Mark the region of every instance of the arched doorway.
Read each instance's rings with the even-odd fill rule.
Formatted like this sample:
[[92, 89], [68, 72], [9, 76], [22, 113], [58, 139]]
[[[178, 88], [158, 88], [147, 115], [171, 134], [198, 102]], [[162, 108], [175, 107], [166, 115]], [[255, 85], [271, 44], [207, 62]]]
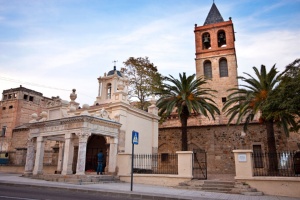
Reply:
[[104, 168], [102, 169], [105, 169], [107, 162], [106, 164], [107, 153], [107, 149], [106, 140], [104, 136], [95, 135], [91, 135], [91, 136], [88, 140], [87, 146], [86, 157], [86, 165], [85, 170], [88, 171], [92, 171], [90, 172], [96, 171], [97, 167], [97, 155], [102, 149], [104, 156]]

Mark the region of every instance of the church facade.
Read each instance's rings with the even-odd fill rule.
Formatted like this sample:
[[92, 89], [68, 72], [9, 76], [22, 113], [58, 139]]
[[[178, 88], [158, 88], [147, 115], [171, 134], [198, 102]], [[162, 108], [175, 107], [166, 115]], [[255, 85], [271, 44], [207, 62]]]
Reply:
[[[77, 96], [75, 88], [70, 95], [70, 101], [66, 101], [56, 97], [51, 99], [43, 97], [42, 94], [22, 87], [9, 90], [9, 94], [16, 94], [14, 99], [10, 98], [4, 98], [7, 92], [3, 93], [2, 107], [15, 102], [14, 108], [19, 106], [20, 112], [12, 112], [17, 110], [11, 109], [10, 116], [17, 117], [22, 112], [25, 119], [18, 124], [10, 124], [11, 120], [1, 121], [1, 127], [5, 126], [7, 131], [4, 137], [8, 143], [2, 151], [8, 152], [12, 164], [20, 165], [25, 164], [25, 174], [43, 174], [44, 170], [47, 165], [55, 165], [51, 170], [56, 173], [65, 175], [70, 174], [84, 175], [86, 171], [95, 171], [97, 164], [97, 155], [101, 150], [104, 155], [105, 172], [109, 174], [117, 174], [119, 166], [117, 160], [117, 154], [127, 154], [131, 153], [132, 130], [139, 132], [139, 145], [136, 146], [135, 153], [146, 154], [157, 153], [158, 145], [158, 123], [157, 108], [153, 98], [147, 112], [132, 107], [129, 103], [127, 95], [128, 79], [120, 72], [115, 69], [98, 78], [99, 86], [99, 93], [93, 106], [85, 104], [80, 108], [78, 103], [75, 101]], [[30, 93], [36, 94], [36, 96], [32, 95], [33, 103], [28, 99], [24, 99], [23, 91], [25, 90]], [[24, 113], [26, 106], [33, 107]], [[6, 115], [2, 113], [1, 117], [4, 119]]]

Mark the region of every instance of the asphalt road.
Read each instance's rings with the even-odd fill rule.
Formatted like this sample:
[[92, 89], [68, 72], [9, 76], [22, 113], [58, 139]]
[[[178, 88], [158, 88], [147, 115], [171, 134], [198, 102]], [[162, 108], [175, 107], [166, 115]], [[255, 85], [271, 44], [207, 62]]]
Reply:
[[118, 197], [101, 195], [101, 193], [97, 192], [89, 192], [91, 193], [85, 192], [74, 191], [63, 189], [58, 189], [44, 188], [24, 186], [16, 186], [6, 185], [8, 186], [1, 185], [0, 194], [0, 199], [3, 200], [84, 200], [118, 200], [120, 199], [125, 200], [129, 200], [133, 198]]

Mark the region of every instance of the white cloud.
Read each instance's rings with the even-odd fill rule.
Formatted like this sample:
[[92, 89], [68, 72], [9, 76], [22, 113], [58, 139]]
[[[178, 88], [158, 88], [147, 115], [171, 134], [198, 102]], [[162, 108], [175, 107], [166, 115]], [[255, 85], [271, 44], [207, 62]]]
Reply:
[[263, 64], [270, 69], [275, 63], [278, 71], [283, 71], [286, 65], [290, 63], [295, 59], [300, 57], [299, 50], [300, 42], [298, 39], [298, 35], [300, 34], [300, 30], [277, 30], [275, 31], [268, 31], [259, 33], [255, 33], [255, 36], [249, 33], [240, 35], [237, 43], [236, 44], [238, 64], [239, 64], [239, 73], [241, 76], [243, 72], [253, 73], [252, 66], [260, 67], [261, 64]]

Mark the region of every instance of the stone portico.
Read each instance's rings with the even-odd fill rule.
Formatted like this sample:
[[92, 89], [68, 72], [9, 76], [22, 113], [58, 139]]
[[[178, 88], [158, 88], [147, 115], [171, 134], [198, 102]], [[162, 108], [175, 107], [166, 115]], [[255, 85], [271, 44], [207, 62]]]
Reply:
[[[43, 165], [45, 141], [55, 141], [59, 143], [59, 149], [57, 169], [56, 173], [60, 173], [63, 175], [73, 174], [74, 157], [75, 159], [77, 156], [76, 165], [76, 175], [84, 175], [86, 162], [87, 144], [88, 140], [91, 135], [97, 135], [105, 137], [107, 143], [109, 154], [107, 173], [115, 173], [117, 160], [118, 135], [121, 124], [117, 122], [96, 117], [82, 115], [80, 116], [75, 116], [59, 119], [32, 123], [29, 125], [30, 131], [28, 140], [25, 170], [25, 174], [29, 175], [32, 174], [34, 175], [43, 174]], [[74, 147], [78, 147], [77, 155], [74, 154]], [[35, 151], [35, 146], [36, 148], [36, 154]]]

